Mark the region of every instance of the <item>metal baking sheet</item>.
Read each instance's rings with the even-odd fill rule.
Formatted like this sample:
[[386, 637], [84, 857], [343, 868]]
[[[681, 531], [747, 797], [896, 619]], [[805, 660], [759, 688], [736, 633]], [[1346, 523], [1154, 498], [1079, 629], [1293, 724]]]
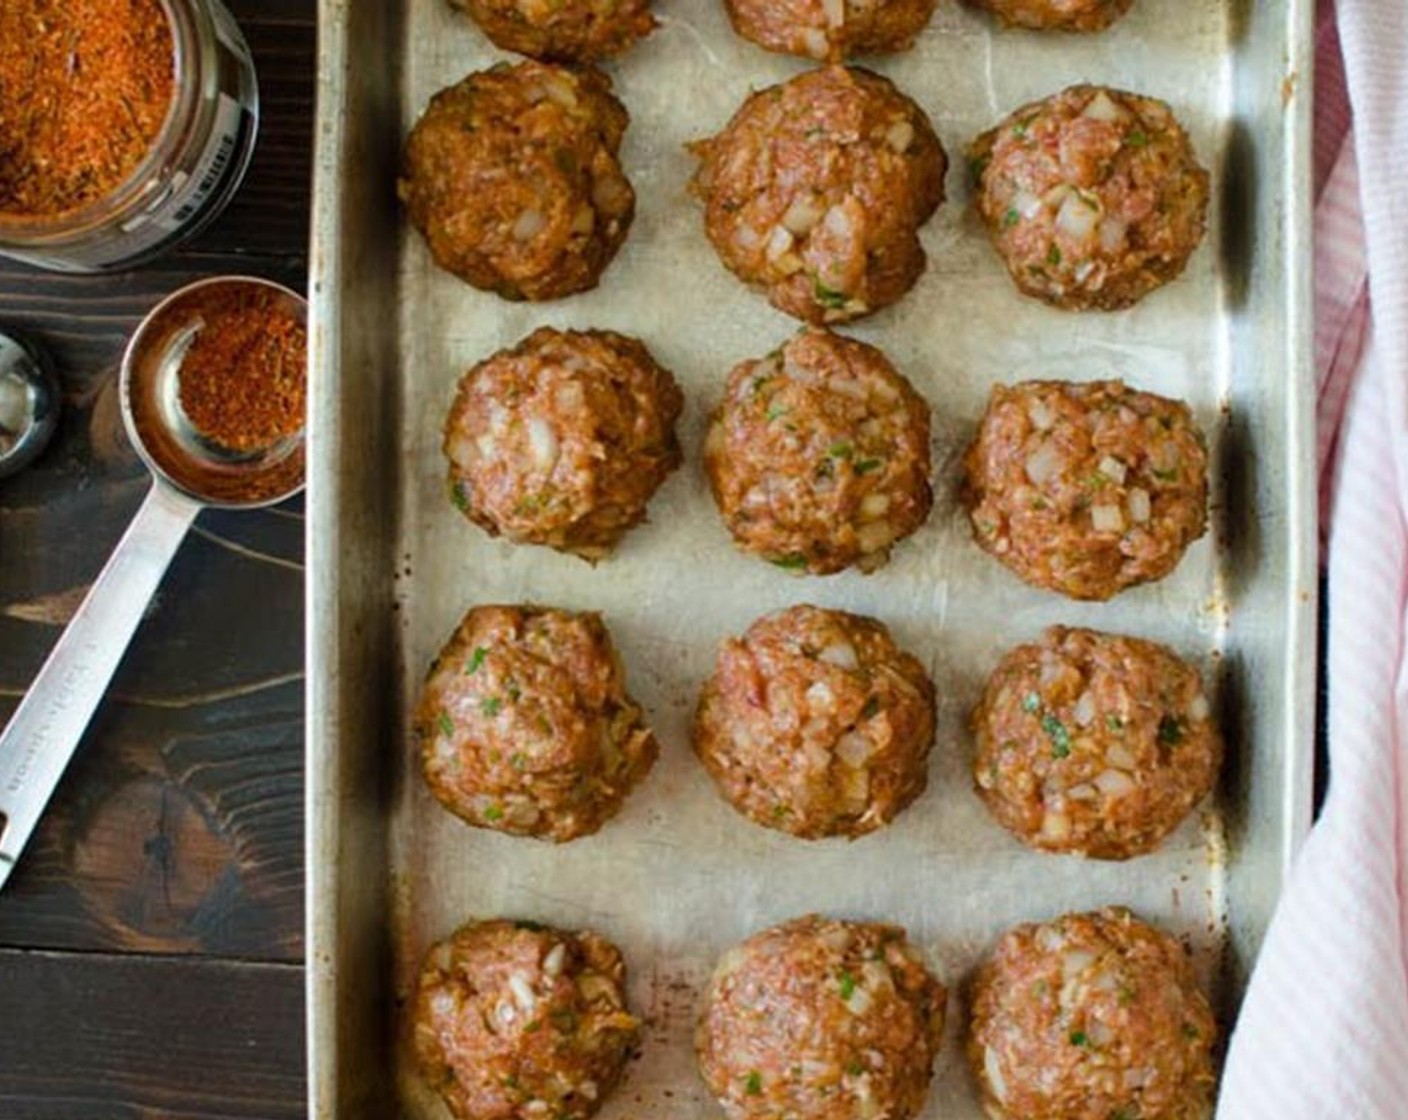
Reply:
[[[501, 57], [442, 0], [323, 0], [314, 228], [309, 523], [308, 927], [311, 1115], [322, 1118], [446, 1116], [416, 1083], [397, 1015], [425, 946], [471, 916], [515, 915], [601, 930], [626, 952], [634, 1006], [648, 1021], [643, 1052], [603, 1120], [717, 1116], [695, 1073], [690, 1039], [701, 982], [722, 950], [760, 927], [810, 910], [904, 923], [952, 990], [948, 1034], [925, 1117], [967, 1120], [980, 1116], [960, 1053], [963, 980], [1006, 925], [1100, 904], [1124, 903], [1186, 938], [1227, 1026], [1292, 855], [1308, 824], [1315, 594], [1310, 376], [1307, 361], [1309, 0], [1143, 0], [1111, 32], [1086, 38], [996, 32], [982, 16], [946, 0], [913, 52], [872, 63], [928, 110], [951, 157], [947, 202], [922, 233], [930, 267], [900, 304], [848, 330], [885, 350], [933, 406], [937, 504], [929, 523], [876, 575], [796, 578], [736, 552], [715, 512], [698, 462], [702, 423], [734, 362], [769, 351], [796, 327], [718, 265], [685, 187], [694, 165], [682, 145], [719, 129], [748, 92], [803, 69], [735, 38], [716, 0], [660, 0], [661, 30], [609, 69], [632, 118], [622, 157], [640, 200], [630, 239], [597, 291], [547, 305], [508, 304], [437, 271], [392, 193], [401, 140], [432, 92]], [[992, 822], [969, 787], [966, 715], [998, 653], [1059, 621], [1161, 638], [1204, 665], [1231, 748], [1220, 791], [1157, 855], [1120, 865], [1027, 853]], [[718, 797], [688, 748], [687, 718], [718, 641], [763, 613], [802, 600], [878, 615], [930, 666], [942, 701], [929, 791], [888, 830], [861, 840], [805, 843], [746, 824]], [[993, 383], [1032, 377], [1111, 378], [1189, 400], [1210, 438], [1215, 472], [1212, 529], [1168, 580], [1101, 604], [1075, 604], [1025, 587], [975, 547], [953, 496], [958, 460]], [[469, 829], [438, 807], [419, 781], [406, 716], [432, 656], [472, 603], [527, 600], [603, 611], [664, 749], [657, 768], [600, 835], [558, 847]], [[650, 519], [603, 565], [489, 540], [446, 501], [438, 433], [457, 378], [471, 363], [542, 325], [612, 328], [640, 336], [684, 386], [686, 465], [656, 495]], [[1017, 297], [969, 208], [963, 146], [1012, 107], [1080, 80], [1115, 84], [1167, 99], [1178, 111], [1216, 185], [1209, 235], [1184, 278], [1127, 313], [1071, 315]]]

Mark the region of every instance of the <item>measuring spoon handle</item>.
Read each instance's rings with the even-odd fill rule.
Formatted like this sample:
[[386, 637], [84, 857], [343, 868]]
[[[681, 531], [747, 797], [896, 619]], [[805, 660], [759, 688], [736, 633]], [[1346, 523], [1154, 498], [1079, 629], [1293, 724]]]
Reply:
[[4, 886], [91, 719], [175, 553], [201, 506], [161, 483], [156, 483], [0, 736], [0, 890]]

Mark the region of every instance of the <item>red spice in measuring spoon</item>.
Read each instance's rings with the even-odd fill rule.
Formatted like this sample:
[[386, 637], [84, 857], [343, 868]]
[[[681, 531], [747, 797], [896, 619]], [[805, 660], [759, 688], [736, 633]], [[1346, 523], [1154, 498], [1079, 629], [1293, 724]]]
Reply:
[[307, 356], [305, 326], [282, 306], [275, 292], [237, 290], [212, 293], [201, 311], [202, 325], [184, 356], [179, 375], [181, 407], [192, 426], [213, 443], [234, 451], [257, 451], [299, 432], [305, 421]]

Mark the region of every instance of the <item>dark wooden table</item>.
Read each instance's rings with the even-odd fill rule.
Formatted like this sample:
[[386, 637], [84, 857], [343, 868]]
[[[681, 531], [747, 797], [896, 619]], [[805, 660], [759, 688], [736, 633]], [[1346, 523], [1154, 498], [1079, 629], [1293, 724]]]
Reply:
[[[0, 899], [0, 1117], [10, 1120], [98, 1120], [304, 1116], [302, 868], [303, 516], [297, 500], [268, 512], [204, 514], [177, 557], [35, 839]], [[66, 413], [55, 443], [31, 470], [0, 483], [0, 723], [8, 717], [143, 497], [149, 482], [122, 431], [116, 400], [116, 365], [126, 337], [142, 314], [164, 293], [200, 276], [236, 272], [265, 275], [302, 290], [305, 283], [315, 63], [315, 0], [229, 0], [257, 56], [263, 116], [257, 153], [241, 193], [219, 222], [182, 252], [132, 274], [64, 278], [0, 262], [0, 325], [31, 330], [51, 349], [62, 374]]]

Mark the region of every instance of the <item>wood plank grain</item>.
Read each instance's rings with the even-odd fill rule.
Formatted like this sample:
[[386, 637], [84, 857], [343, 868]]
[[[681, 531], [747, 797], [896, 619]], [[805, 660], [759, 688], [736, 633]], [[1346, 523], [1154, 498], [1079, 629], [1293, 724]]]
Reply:
[[89, 954], [0, 952], [0, 1020], [5, 1026], [0, 1075], [0, 1115], [28, 1120], [280, 1120], [304, 1116], [303, 1008], [302, 971], [296, 967]]

